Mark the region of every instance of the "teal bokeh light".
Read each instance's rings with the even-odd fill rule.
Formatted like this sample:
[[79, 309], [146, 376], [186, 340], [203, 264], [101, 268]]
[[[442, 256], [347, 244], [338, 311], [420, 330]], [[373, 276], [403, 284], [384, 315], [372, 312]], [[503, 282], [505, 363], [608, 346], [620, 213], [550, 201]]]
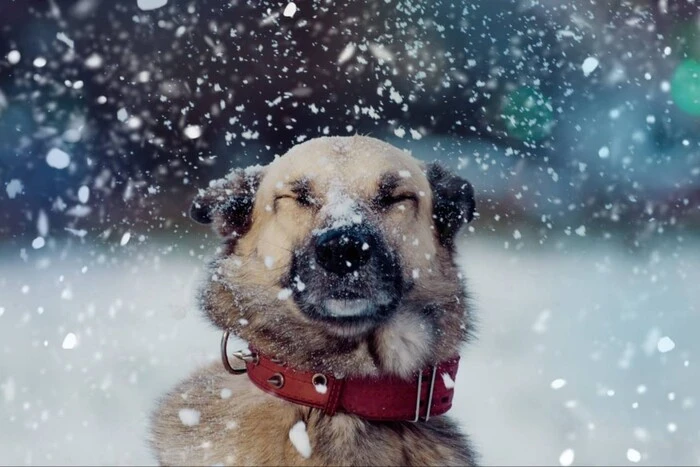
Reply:
[[700, 61], [691, 59], [687, 59], [680, 62], [673, 75], [671, 82], [671, 95], [674, 103], [683, 111], [694, 116], [700, 116]]
[[550, 134], [554, 123], [554, 115], [550, 102], [542, 93], [535, 89], [527, 86], [521, 86], [507, 95], [502, 114], [508, 134], [516, 139], [533, 142], [543, 139]]
[[700, 60], [700, 24], [696, 19], [691, 20], [679, 23], [673, 26], [670, 35], [672, 43], [672, 49], [678, 57], [688, 58]]

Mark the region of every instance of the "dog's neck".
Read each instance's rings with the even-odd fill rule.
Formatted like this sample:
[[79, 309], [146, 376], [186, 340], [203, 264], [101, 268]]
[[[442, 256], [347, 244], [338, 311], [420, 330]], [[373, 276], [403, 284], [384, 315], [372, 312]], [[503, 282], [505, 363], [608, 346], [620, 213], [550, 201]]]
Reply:
[[245, 369], [234, 369], [231, 365], [225, 348], [229, 334], [225, 333], [222, 342], [222, 357], [225, 368], [235, 374], [245, 373], [256, 386], [264, 391], [294, 404], [319, 409], [331, 416], [338, 412], [355, 415], [363, 419], [375, 421], [418, 421], [441, 415], [448, 411], [452, 404], [454, 383], [458, 367], [459, 355], [416, 372], [410, 379], [392, 376], [339, 378], [329, 374], [298, 370], [276, 358], [268, 356], [253, 348], [248, 352], [238, 352], [233, 355], [245, 362]]
[[391, 317], [370, 331], [360, 336], [343, 336], [333, 333], [321, 323], [312, 322], [290, 304], [270, 299], [269, 286], [254, 285], [238, 279], [236, 262], [231, 259], [220, 259], [213, 263], [211, 279], [203, 290], [201, 297], [203, 310], [214, 324], [253, 344], [265, 354], [278, 356], [303, 371], [328, 372], [340, 377], [393, 375], [406, 378], [420, 369], [450, 358], [457, 353], [470, 334], [470, 318], [463, 284], [458, 280], [450, 258], [446, 256], [435, 260], [444, 263], [427, 286], [415, 287], [406, 293]]
[[298, 329], [290, 326], [286, 329], [275, 328], [265, 332], [241, 336], [265, 354], [281, 358], [298, 370], [327, 373], [337, 377], [377, 377], [390, 376], [402, 378], [409, 378], [418, 371], [452, 357], [458, 353], [459, 346], [449, 342], [440, 342], [439, 334], [430, 320], [416, 313], [402, 313], [400, 309], [394, 317], [367, 334], [350, 338], [326, 334], [323, 338], [322, 331], [309, 332], [308, 326]]

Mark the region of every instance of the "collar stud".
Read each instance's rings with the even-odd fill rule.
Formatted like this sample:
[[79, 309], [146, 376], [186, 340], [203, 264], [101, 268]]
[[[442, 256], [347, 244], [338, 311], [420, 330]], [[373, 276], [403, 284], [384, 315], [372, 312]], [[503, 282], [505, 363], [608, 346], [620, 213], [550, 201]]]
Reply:
[[284, 376], [280, 373], [276, 373], [267, 379], [267, 383], [271, 386], [277, 389], [283, 388], [284, 384]]

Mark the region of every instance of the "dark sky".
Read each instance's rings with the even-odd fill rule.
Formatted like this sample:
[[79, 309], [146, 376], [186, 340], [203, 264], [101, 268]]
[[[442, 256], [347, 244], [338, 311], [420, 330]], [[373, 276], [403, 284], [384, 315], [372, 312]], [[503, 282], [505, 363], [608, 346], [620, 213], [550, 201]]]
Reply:
[[[196, 2], [173, 1], [155, 11], [140, 11], [136, 1], [77, 0], [0, 2], [0, 172], [4, 187], [12, 180], [22, 181], [23, 194], [12, 199], [1, 189], [0, 235], [13, 235], [35, 225], [37, 211], [63, 212], [60, 206], [76, 199], [79, 185], [91, 186], [96, 215], [59, 217], [61, 223], [112, 224], [136, 211], [166, 218], [180, 214], [180, 208], [163, 206], [235, 166], [267, 161], [302, 140], [326, 134], [344, 135], [359, 133], [385, 138], [447, 137], [483, 141], [518, 155], [533, 170], [576, 174], [583, 159], [603, 145], [590, 142], [603, 133], [634, 133], [634, 126], [612, 127], [608, 115], [614, 105], [625, 107], [638, 115], [655, 148], [672, 153], [697, 127], [697, 118], [681, 114], [658, 87], [680, 61], [678, 39], [693, 12], [671, 1], [670, 11], [660, 13], [658, 2], [573, 3], [490, 0], [463, 2], [300, 2], [293, 18], [281, 15], [286, 2], [201, 0]], [[71, 155], [71, 166], [61, 171], [46, 165], [46, 154], [55, 147]], [[610, 167], [601, 185], [631, 178], [625, 166]], [[598, 71], [585, 76], [580, 64], [589, 56], [597, 57]], [[651, 125], [643, 123], [649, 111], [660, 115]], [[662, 51], [668, 44], [674, 48], [669, 60]], [[21, 54], [17, 63], [10, 63], [10, 51]], [[576, 190], [595, 177], [571, 184]], [[691, 169], [697, 155], [685, 159]], [[161, 194], [168, 198], [150, 203]], [[626, 71], [616, 79], [615, 70]]]

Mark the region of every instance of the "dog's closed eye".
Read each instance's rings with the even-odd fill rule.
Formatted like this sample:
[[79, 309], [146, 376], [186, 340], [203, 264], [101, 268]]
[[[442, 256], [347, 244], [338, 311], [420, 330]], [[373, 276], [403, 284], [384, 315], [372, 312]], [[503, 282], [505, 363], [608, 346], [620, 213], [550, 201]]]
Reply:
[[310, 180], [306, 178], [302, 178], [288, 183], [289, 191], [284, 190], [276, 195], [274, 199], [275, 207], [277, 206], [278, 201], [286, 199], [295, 201], [300, 207], [309, 208], [318, 207], [320, 203], [312, 194], [312, 184]]
[[394, 195], [381, 195], [374, 199], [374, 204], [381, 210], [387, 210], [402, 203], [406, 201], [411, 202], [414, 206], [418, 206], [418, 198], [415, 194], [411, 193], [402, 193]]
[[312, 197], [305, 193], [301, 193], [297, 195], [289, 194], [285, 194], [277, 195], [274, 199], [275, 205], [281, 200], [291, 200], [296, 202], [296, 204], [302, 207], [312, 207], [317, 205], [317, 201]]

